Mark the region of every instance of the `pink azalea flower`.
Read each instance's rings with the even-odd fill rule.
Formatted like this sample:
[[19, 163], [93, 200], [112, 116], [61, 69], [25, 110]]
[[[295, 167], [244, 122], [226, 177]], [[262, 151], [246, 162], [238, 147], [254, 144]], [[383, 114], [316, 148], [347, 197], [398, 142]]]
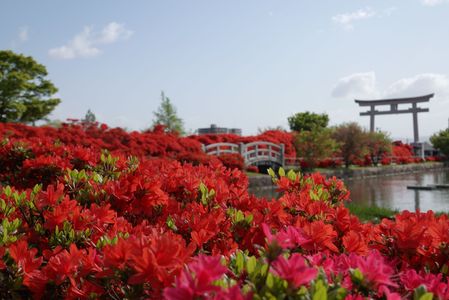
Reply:
[[171, 288], [166, 288], [164, 291], [164, 295], [165, 299], [172, 300], [193, 299], [198, 296], [209, 296], [221, 290], [220, 287], [211, 284], [218, 279], [228, 270], [220, 262], [220, 257], [216, 256], [211, 256], [199, 255], [195, 261], [189, 264], [188, 269], [190, 270], [183, 270], [179, 276], [175, 280], [175, 287]]
[[272, 267], [273, 273], [282, 278], [283, 279], [287, 280], [290, 284], [296, 288], [309, 282], [315, 278], [318, 272], [315, 268], [308, 267], [305, 262], [304, 258], [298, 253], [294, 253], [288, 260], [285, 257], [281, 256], [273, 263]]
[[289, 226], [284, 230], [279, 231], [276, 235], [273, 235], [268, 225], [264, 223], [262, 225], [263, 231], [267, 239], [268, 244], [275, 242], [284, 249], [291, 249], [305, 244], [310, 241], [296, 228], [292, 226]]
[[384, 259], [378, 251], [371, 251], [367, 257], [358, 257], [356, 264], [356, 267], [362, 272], [367, 281], [375, 287], [378, 287], [382, 285], [388, 286], [397, 287], [397, 284], [393, 283], [390, 278], [393, 274], [393, 269], [389, 265], [385, 263]]

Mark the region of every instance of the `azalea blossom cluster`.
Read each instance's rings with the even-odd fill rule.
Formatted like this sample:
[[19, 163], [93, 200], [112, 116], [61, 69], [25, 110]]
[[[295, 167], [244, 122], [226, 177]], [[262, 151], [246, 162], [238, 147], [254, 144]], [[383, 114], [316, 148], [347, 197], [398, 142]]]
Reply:
[[258, 198], [248, 193], [248, 178], [240, 170], [227, 168], [218, 160], [196, 165], [165, 157], [132, 156], [120, 149], [101, 151], [99, 146], [85, 147], [81, 141], [47, 136], [14, 136], [13, 132], [1, 141], [0, 150], [0, 298], [133, 299], [263, 299], [267, 298], [316, 299], [397, 299], [404, 298], [427, 299], [449, 299], [448, 281], [449, 221], [446, 215], [406, 211], [377, 224], [363, 223], [343, 206], [350, 196], [342, 181], [317, 174], [307, 175], [279, 170], [278, 174], [271, 173], [281, 195], [279, 199]]
[[[104, 124], [79, 122], [75, 121], [69, 124], [62, 124], [60, 128], [46, 127], [32, 127], [15, 123], [0, 123], [0, 132], [3, 138], [7, 137], [12, 140], [28, 139], [36, 140], [35, 145], [42, 144], [51, 145], [55, 140], [66, 146], [87, 147], [94, 153], [99, 153], [103, 150], [107, 150], [113, 154], [124, 155], [132, 155], [138, 157], [162, 157], [195, 164], [207, 164], [213, 161], [219, 161], [226, 166], [232, 168], [245, 169], [243, 158], [238, 154], [224, 154], [217, 157], [206, 155], [202, 149], [202, 145], [224, 142], [233, 143], [249, 143], [257, 141], [263, 141], [285, 145], [285, 158], [287, 163], [297, 164], [297, 156], [301, 157], [301, 153], [297, 153], [294, 145], [295, 133], [278, 130], [268, 130], [258, 135], [252, 136], [239, 136], [231, 134], [201, 135], [194, 135], [187, 137], [181, 137], [174, 133], [167, 133], [161, 124], [152, 129], [141, 132], [134, 131], [128, 132], [120, 128], [110, 128]], [[392, 163], [403, 164], [422, 162], [422, 159], [414, 157], [411, 146], [400, 142], [394, 142], [392, 146], [392, 154], [385, 154], [379, 162], [384, 165], [388, 165]], [[321, 160], [315, 164], [319, 167], [339, 167], [344, 164], [337, 151], [334, 157]], [[364, 157], [353, 159], [352, 164], [363, 166], [372, 166], [370, 155]], [[439, 157], [427, 157], [427, 161], [439, 160]], [[298, 163], [303, 167], [308, 167], [307, 163], [302, 160]], [[258, 171], [253, 166], [249, 171]]]

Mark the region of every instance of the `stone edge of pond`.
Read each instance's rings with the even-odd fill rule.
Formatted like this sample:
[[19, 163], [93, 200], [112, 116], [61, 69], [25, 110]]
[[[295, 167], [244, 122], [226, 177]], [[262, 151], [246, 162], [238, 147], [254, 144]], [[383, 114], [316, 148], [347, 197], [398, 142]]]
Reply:
[[[357, 169], [346, 169], [324, 170], [320, 171], [320, 173], [329, 177], [334, 176], [338, 178], [347, 180], [356, 179], [369, 178], [392, 175], [412, 173], [418, 173], [424, 171], [440, 170], [449, 169], [449, 163], [445, 162], [428, 162], [426, 163], [411, 164], [376, 167], [369, 167]], [[273, 183], [269, 175], [260, 174], [260, 175], [248, 177], [249, 183], [249, 188], [268, 188], [273, 186]]]

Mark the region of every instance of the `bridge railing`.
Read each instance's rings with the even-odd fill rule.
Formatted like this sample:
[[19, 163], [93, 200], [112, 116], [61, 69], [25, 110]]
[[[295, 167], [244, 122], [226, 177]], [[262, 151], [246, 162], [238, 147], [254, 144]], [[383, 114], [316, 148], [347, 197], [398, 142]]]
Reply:
[[211, 155], [215, 155], [217, 156], [221, 154], [236, 153], [240, 153], [241, 151], [241, 147], [239, 144], [231, 143], [216, 143], [208, 145], [204, 146], [203, 144], [203, 151], [207, 154]]
[[261, 141], [259, 142], [254, 142], [246, 144], [242, 143], [238, 144], [232, 143], [217, 143], [203, 146], [203, 150], [206, 154], [213, 155], [217, 155], [231, 153], [237, 153], [241, 155], [244, 159], [246, 165], [248, 165], [264, 161], [268, 161], [276, 163], [284, 166], [284, 145], [280, 143], [280, 145], [268, 142]]
[[284, 145], [282, 144], [280, 145], [268, 142], [253, 142], [244, 145], [245, 148], [242, 155], [247, 163], [248, 164], [254, 163], [262, 161], [270, 161], [275, 162], [281, 165], [284, 165]]

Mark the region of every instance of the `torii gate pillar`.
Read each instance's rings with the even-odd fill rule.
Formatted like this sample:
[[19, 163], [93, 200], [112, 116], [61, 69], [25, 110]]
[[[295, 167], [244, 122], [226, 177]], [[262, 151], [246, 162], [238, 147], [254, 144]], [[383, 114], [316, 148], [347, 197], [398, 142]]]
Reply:
[[371, 106], [370, 115], [370, 132], [374, 132], [375, 130], [375, 114], [374, 105]]
[[419, 140], [418, 122], [418, 114], [417, 107], [416, 103], [413, 103], [413, 123], [414, 137], [414, 141], [416, 144]]
[[[414, 142], [417, 143], [419, 142], [418, 117], [418, 113], [423, 112], [427, 112], [430, 110], [428, 108], [424, 108], [418, 107], [418, 103], [423, 102], [428, 102], [435, 94], [429, 94], [423, 96], [408, 98], [387, 99], [379, 100], [356, 100], [354, 101], [360, 105], [358, 106], [369, 106], [370, 110], [360, 113], [361, 116], [370, 116], [370, 131], [373, 132], [375, 131], [375, 116], [378, 115], [394, 114], [411, 113], [413, 116], [413, 128]], [[411, 104], [413, 107], [406, 109], [398, 109], [398, 104]], [[389, 110], [384, 110], [380, 111], [376, 110], [376, 106], [385, 106], [387, 105], [391, 106]]]

